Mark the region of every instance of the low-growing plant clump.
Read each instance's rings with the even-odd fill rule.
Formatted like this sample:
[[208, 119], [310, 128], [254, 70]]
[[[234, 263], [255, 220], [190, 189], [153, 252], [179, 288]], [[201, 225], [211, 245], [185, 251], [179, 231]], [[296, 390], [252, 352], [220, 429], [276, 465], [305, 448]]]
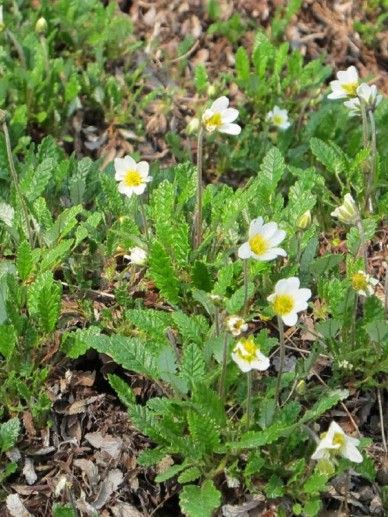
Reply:
[[[191, 69], [190, 120], [179, 131], [167, 133], [168, 159], [142, 157], [140, 142], [147, 138], [142, 113], [156, 99], [168, 107], [175, 92], [147, 88], [147, 66], [134, 63], [142, 43], [135, 38], [129, 17], [96, 0], [44, 3], [26, 15], [23, 0], [4, 5], [1, 39], [0, 232], [0, 456], [0, 497], [10, 515], [23, 515], [34, 488], [54, 464], [40, 459], [62, 445], [56, 412], [78, 368], [97, 369], [101, 390], [113, 398], [116, 410], [125, 408], [136, 448], [124, 452], [147, 480], [149, 495], [155, 488], [165, 495], [147, 507], [136, 484], [114, 497], [124, 483], [122, 467], [110, 471], [105, 484], [80, 442], [86, 438], [95, 447], [89, 425], [67, 436], [78, 449], [68, 460], [57, 463], [49, 505], [40, 515], [70, 516], [119, 514], [117, 500], [133, 513], [162, 515], [170, 498], [176, 502], [164, 515], [208, 516], [235, 515], [255, 509], [262, 515], [319, 515], [322, 510], [340, 509], [349, 515], [383, 515], [388, 503], [385, 394], [388, 368], [388, 291], [384, 247], [386, 243], [388, 103], [370, 77], [361, 78], [356, 66], [332, 72], [322, 58], [308, 62], [281, 37], [301, 2], [295, 2], [275, 16], [271, 30], [257, 29], [252, 48], [239, 45], [244, 28], [236, 17], [221, 21], [217, 2], [208, 2], [209, 34], [221, 34], [235, 45], [234, 67], [228, 74], [212, 75], [202, 63]], [[114, 136], [109, 153], [99, 157], [91, 126], [81, 139], [82, 119]], [[80, 468], [88, 482], [100, 487], [96, 498], [71, 475], [72, 468]], [[354, 495], [361, 486], [374, 491], [373, 507]], [[132, 143], [116, 149], [117, 134], [126, 130]], [[85, 411], [80, 403], [65, 414], [75, 416]], [[39, 431], [44, 439], [42, 449], [34, 452]], [[20, 490], [22, 474], [32, 490]], [[107, 465], [100, 455], [95, 464]], [[117, 460], [111, 445], [108, 456]]]

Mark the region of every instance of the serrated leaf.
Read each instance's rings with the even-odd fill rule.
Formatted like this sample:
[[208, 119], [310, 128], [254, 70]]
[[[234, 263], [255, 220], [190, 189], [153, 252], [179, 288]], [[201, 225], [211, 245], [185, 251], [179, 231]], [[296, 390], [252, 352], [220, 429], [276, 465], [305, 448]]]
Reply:
[[187, 464], [180, 464], [178, 465], [173, 465], [168, 468], [163, 472], [162, 472], [155, 477], [155, 481], [158, 483], [161, 483], [175, 476], [183, 470], [187, 468]]
[[51, 177], [52, 177], [55, 166], [55, 161], [51, 158], [45, 158], [35, 169], [31, 168], [23, 178], [20, 183], [20, 189], [29, 202], [32, 202], [38, 198], [44, 191]]
[[205, 65], [201, 63], [202, 64], [199, 64], [195, 67], [194, 76], [196, 91], [201, 92], [205, 91], [208, 86], [208, 76], [207, 71]]
[[0, 325], [0, 354], [4, 356], [7, 360], [10, 358], [17, 342], [17, 338], [15, 330], [13, 325]]
[[177, 479], [178, 483], [184, 484], [187, 483], [194, 481], [200, 477], [201, 477], [201, 472], [199, 468], [194, 466], [190, 467], [182, 472], [178, 477]]
[[189, 316], [181, 311], [175, 311], [172, 315], [172, 319], [178, 328], [184, 342], [188, 342], [192, 341], [200, 345], [203, 341], [203, 336], [205, 332], [207, 332], [208, 328], [206, 320], [200, 316]]
[[136, 398], [130, 386], [122, 379], [118, 375], [112, 374], [108, 374], [108, 380], [110, 385], [116, 392], [120, 400], [125, 406], [129, 407], [136, 402]]
[[1, 424], [0, 425], [0, 452], [3, 453], [14, 447], [18, 438], [20, 431], [20, 423], [19, 419], [15, 417]]
[[275, 192], [278, 183], [282, 177], [285, 169], [285, 164], [284, 159], [280, 151], [276, 147], [272, 147], [267, 153], [264, 158], [260, 167], [260, 180], [265, 187], [270, 191]]
[[244, 82], [249, 79], [250, 69], [250, 65], [248, 53], [244, 47], [239, 47], [236, 53], [235, 58], [235, 64], [238, 81]]
[[149, 257], [150, 266], [148, 272], [150, 277], [155, 283], [161, 294], [166, 300], [175, 305], [179, 300], [179, 283], [175, 273], [171, 262], [171, 258], [167, 253], [163, 246], [157, 241], [152, 245]]
[[315, 420], [325, 413], [330, 409], [349, 396], [349, 391], [345, 389], [343, 390], [338, 389], [324, 394], [326, 395], [316, 402], [312, 408], [306, 411], [301, 420], [301, 424], [307, 422], [311, 420]]
[[53, 517], [75, 517], [78, 515], [77, 514], [72, 506], [68, 504], [64, 505], [58, 503], [54, 503], [53, 508]]
[[14, 208], [10, 205], [6, 203], [1, 201], [0, 204], [0, 221], [2, 221], [6, 226], [11, 227], [13, 226], [13, 223], [15, 212]]
[[74, 243], [74, 239], [64, 239], [51, 249], [48, 250], [43, 253], [43, 257], [39, 265], [40, 272], [56, 269], [65, 259], [69, 253]]
[[27, 279], [31, 272], [33, 267], [33, 258], [32, 251], [31, 247], [27, 241], [22, 241], [19, 246], [17, 251], [16, 262], [17, 271], [19, 276], [23, 281]]
[[180, 506], [182, 511], [186, 517], [211, 517], [213, 513], [219, 506], [221, 502], [221, 494], [215, 487], [213, 481], [208, 480], [203, 483], [201, 487], [193, 485], [184, 486], [180, 494]]
[[308, 494], [312, 496], [317, 495], [326, 489], [326, 485], [328, 480], [327, 476], [317, 472], [314, 472], [309, 478], [303, 485], [303, 491]]
[[202, 352], [199, 348], [195, 343], [191, 343], [184, 348], [181, 369], [181, 375], [190, 385], [194, 385], [198, 382], [203, 381], [205, 374], [205, 363]]

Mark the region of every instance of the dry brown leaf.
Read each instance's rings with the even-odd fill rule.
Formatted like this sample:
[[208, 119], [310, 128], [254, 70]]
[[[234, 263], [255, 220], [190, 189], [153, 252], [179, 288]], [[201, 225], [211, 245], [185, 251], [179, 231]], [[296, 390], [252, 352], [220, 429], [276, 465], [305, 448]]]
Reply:
[[9, 494], [6, 499], [6, 503], [7, 509], [12, 517], [32, 517], [32, 516], [25, 507], [19, 496], [20, 495], [14, 494]]
[[116, 459], [119, 457], [123, 444], [122, 439], [108, 434], [104, 435], [99, 432], [87, 433], [84, 438], [94, 447], [109, 454], [112, 458]]

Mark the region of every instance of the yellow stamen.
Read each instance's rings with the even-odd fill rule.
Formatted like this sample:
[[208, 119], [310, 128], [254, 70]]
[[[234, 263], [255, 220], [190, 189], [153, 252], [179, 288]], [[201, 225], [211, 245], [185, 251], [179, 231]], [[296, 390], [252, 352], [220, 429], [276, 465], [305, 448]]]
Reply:
[[205, 121], [206, 128], [207, 127], [212, 127], [217, 128], [221, 126], [222, 124], [222, 119], [221, 114], [217, 112], [218, 113], [215, 113]]
[[235, 353], [240, 359], [244, 361], [251, 362], [255, 359], [258, 349], [252, 336], [248, 338], [242, 338], [238, 343], [243, 346], [243, 350], [239, 347], [235, 349]]
[[131, 170], [131, 169], [126, 172], [124, 177], [122, 181], [123, 181], [124, 185], [128, 187], [134, 187], [139, 186], [143, 184], [143, 180], [140, 174], [137, 170]]
[[353, 275], [351, 279], [352, 287], [355, 291], [366, 291], [368, 287], [368, 284], [366, 275], [362, 272], [358, 272], [354, 274]]
[[358, 83], [346, 83], [341, 85], [342, 88], [348, 96], [353, 97], [355, 97], [357, 94]]
[[273, 303], [273, 307], [274, 311], [277, 315], [282, 316], [289, 314], [292, 310], [295, 304], [294, 305], [294, 300], [290, 295], [286, 294], [279, 294], [278, 296], [277, 294]]
[[279, 126], [283, 123], [283, 117], [280, 115], [274, 115], [272, 119], [274, 125]]
[[345, 436], [341, 433], [335, 433], [333, 437], [333, 444], [335, 445], [339, 445], [340, 449], [341, 448], [345, 445]]
[[257, 255], [261, 255], [265, 253], [269, 248], [269, 244], [267, 240], [261, 235], [257, 234], [255, 235], [249, 239], [249, 245], [253, 253]]

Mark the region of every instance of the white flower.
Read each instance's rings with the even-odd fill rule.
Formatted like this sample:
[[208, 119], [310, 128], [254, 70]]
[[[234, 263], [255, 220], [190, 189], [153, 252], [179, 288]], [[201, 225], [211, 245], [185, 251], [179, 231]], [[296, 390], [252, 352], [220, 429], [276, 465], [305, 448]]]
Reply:
[[247, 331], [248, 329], [248, 325], [243, 318], [242, 318], [238, 316], [230, 316], [226, 321], [226, 325], [229, 330], [233, 336], [238, 336], [242, 333]]
[[231, 123], [236, 120], [239, 114], [238, 110], [233, 108], [228, 108], [229, 104], [229, 98], [222, 96], [214, 101], [210, 108], [205, 111], [202, 117], [202, 121], [203, 125], [208, 132], [211, 133], [215, 131], [232, 135], [238, 135], [241, 131], [241, 127], [237, 124]]
[[354, 199], [349, 193], [344, 196], [343, 204], [338, 207], [332, 212], [331, 211], [331, 216], [338, 218], [342, 222], [348, 224], [355, 224], [359, 217], [357, 208]]
[[354, 116], [359, 115], [361, 114], [361, 110], [360, 99], [356, 97], [344, 102], [344, 106], [348, 108], [349, 110], [349, 116]]
[[152, 180], [152, 178], [149, 174], [149, 164], [143, 160], [138, 163], [130, 156], [126, 156], [123, 158], [117, 158], [114, 160], [115, 174], [115, 179], [120, 182], [118, 186], [118, 190], [129, 197], [133, 194], [140, 195], [146, 190], [146, 184]]
[[328, 431], [321, 435], [321, 439], [316, 449], [311, 458], [314, 460], [328, 459], [332, 456], [341, 456], [355, 463], [362, 463], [363, 458], [357, 447], [359, 444], [359, 440], [350, 436], [346, 435], [342, 429], [334, 420], [330, 425]]
[[330, 84], [332, 91], [328, 96], [329, 99], [339, 99], [349, 97], [355, 97], [356, 95], [357, 88], [359, 84], [359, 78], [357, 70], [354, 66], [350, 66], [344, 71], [339, 71], [337, 74], [337, 80], [331, 81]]
[[280, 317], [286, 325], [291, 326], [296, 325], [298, 317], [296, 313], [306, 310], [308, 306], [307, 302], [311, 295], [311, 290], [306, 288], [299, 288], [300, 284], [300, 280], [296, 277], [292, 277], [280, 280], [276, 283], [274, 293], [268, 296], [267, 300], [272, 304], [274, 312]]
[[357, 95], [359, 99], [363, 100], [370, 109], [374, 109], [382, 100], [382, 95], [378, 94], [376, 85], [371, 85], [371, 86], [366, 83], [362, 83], [357, 89]]
[[270, 364], [269, 358], [260, 352], [259, 347], [255, 344], [253, 336], [248, 337], [250, 338], [241, 338], [237, 343], [232, 353], [232, 358], [243, 372], [248, 372], [254, 369], [261, 371], [265, 371], [269, 368]]
[[284, 239], [287, 233], [283, 230], [279, 230], [277, 223], [271, 222], [264, 224], [263, 217], [259, 217], [251, 222], [249, 230], [249, 237], [248, 241], [241, 245], [238, 250], [238, 256], [242, 259], [248, 259], [251, 257], [260, 261], [269, 261], [274, 259], [278, 256], [287, 256], [286, 252], [281, 248], [277, 247]]
[[285, 130], [289, 128], [291, 124], [288, 118], [288, 112], [286, 109], [282, 109], [275, 105], [273, 109], [266, 116], [266, 120], [270, 122], [274, 126], [282, 130]]
[[123, 256], [133, 264], [138, 265], [144, 265], [147, 259], [147, 252], [143, 249], [139, 247], [135, 247], [130, 250], [130, 255], [125, 255]]
[[354, 365], [347, 360], [345, 359], [338, 362], [338, 367], [345, 370], [352, 370]]
[[352, 287], [359, 295], [364, 296], [373, 295], [375, 287], [378, 283], [377, 279], [373, 278], [368, 274], [361, 270], [358, 271], [358, 272], [352, 275], [351, 280]]

